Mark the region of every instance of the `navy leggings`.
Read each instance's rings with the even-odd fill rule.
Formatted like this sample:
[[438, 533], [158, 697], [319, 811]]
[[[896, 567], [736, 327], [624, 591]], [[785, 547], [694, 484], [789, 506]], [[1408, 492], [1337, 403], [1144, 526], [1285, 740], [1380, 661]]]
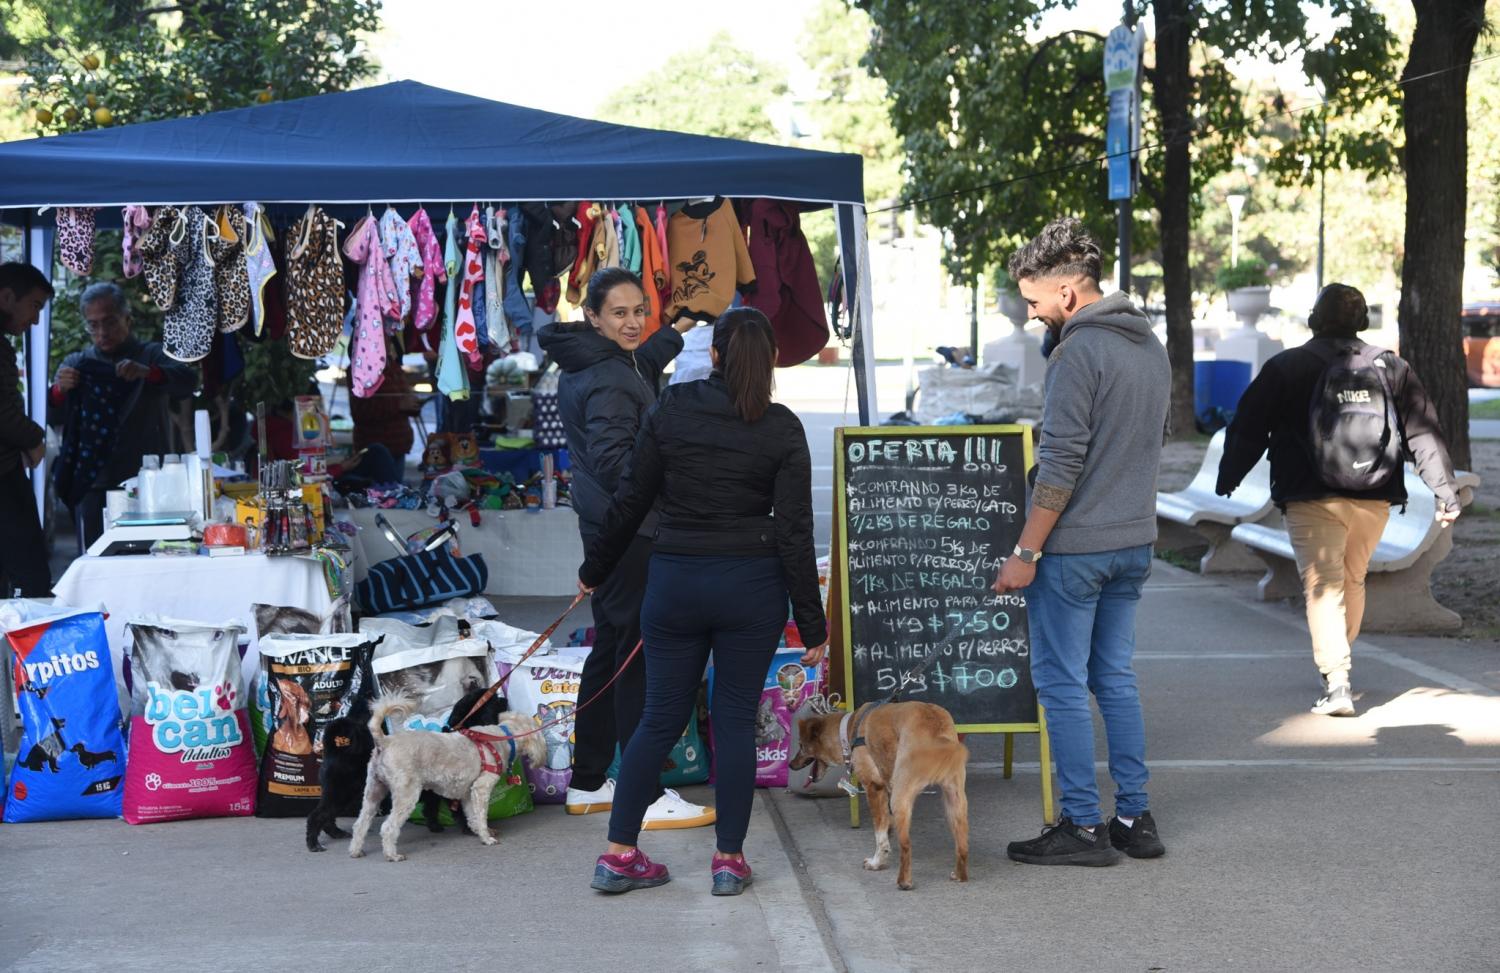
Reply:
[[645, 710], [623, 756], [610, 819], [609, 841], [626, 845], [637, 845], [643, 815], [658, 793], [657, 782], [663, 762], [689, 722], [711, 650], [715, 669], [711, 709], [716, 777], [717, 847], [722, 854], [740, 854], [748, 825], [753, 798], [756, 763], [754, 725], [764, 681], [786, 623], [788, 596], [781, 563], [776, 557], [709, 557], [659, 554], [652, 557], [641, 620], [645, 644], [646, 680]]

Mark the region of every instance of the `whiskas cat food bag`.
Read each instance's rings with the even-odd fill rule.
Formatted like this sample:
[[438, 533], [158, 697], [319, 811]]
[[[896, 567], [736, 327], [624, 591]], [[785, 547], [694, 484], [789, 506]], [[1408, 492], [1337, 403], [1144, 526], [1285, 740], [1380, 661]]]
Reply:
[[[800, 661], [802, 649], [777, 651], [768, 672], [755, 719], [756, 773], [756, 787], [787, 787], [789, 782], [789, 761], [793, 751], [793, 716], [809, 699], [822, 691], [822, 679], [819, 668], [803, 665]], [[714, 674], [711, 665], [708, 676], [711, 700]]]
[[12, 681], [24, 730], [6, 794], [3, 817], [6, 823], [120, 816], [126, 753], [103, 616], [99, 611], [76, 610], [27, 601], [12, 601], [0, 605], [0, 623], [11, 646], [13, 658]]
[[267, 739], [261, 759], [256, 814], [261, 817], [307, 816], [321, 795], [319, 776], [323, 748], [322, 733], [327, 724], [357, 708], [368, 718], [368, 701], [374, 694], [374, 675], [370, 665], [375, 643], [364, 635], [277, 634], [263, 636], [259, 643], [262, 673], [259, 682], [266, 692]]
[[251, 815], [254, 810], [257, 770], [237, 647], [245, 628], [238, 622], [214, 624], [145, 617], [127, 624], [133, 640], [130, 662], [132, 680], [131, 745], [126, 771], [123, 816], [128, 823], [136, 824], [205, 817]]

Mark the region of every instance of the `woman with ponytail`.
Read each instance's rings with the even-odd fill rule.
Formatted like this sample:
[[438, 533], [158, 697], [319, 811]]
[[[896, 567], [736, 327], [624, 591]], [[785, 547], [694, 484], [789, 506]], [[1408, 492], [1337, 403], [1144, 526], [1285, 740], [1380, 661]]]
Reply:
[[644, 419], [626, 475], [580, 568], [580, 589], [593, 590], [610, 579], [641, 523], [654, 508], [659, 512], [641, 621], [646, 650], [646, 709], [623, 757], [611, 813], [608, 851], [597, 860], [592, 887], [610, 893], [664, 884], [670, 878], [665, 866], [651, 862], [636, 844], [663, 760], [687, 725], [710, 653], [715, 665], [712, 714], [716, 769], [717, 851], [711, 864], [713, 894], [738, 895], [752, 878], [742, 850], [752, 804], [756, 764], [755, 721], [765, 678], [785, 626], [788, 598], [806, 651], [803, 663], [817, 665], [826, 651], [827, 627], [820, 599], [813, 541], [810, 456], [802, 424], [788, 408], [771, 402], [776, 343], [770, 323], [761, 311], [743, 308], [726, 311], [714, 325], [711, 378], [670, 387]]

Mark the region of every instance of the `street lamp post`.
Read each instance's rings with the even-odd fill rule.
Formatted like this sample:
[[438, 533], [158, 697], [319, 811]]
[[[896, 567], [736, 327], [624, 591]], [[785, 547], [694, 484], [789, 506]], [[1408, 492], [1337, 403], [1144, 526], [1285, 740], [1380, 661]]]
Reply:
[[1231, 213], [1232, 224], [1231, 229], [1231, 266], [1237, 266], [1238, 262], [1239, 238], [1239, 222], [1247, 198], [1241, 194], [1230, 194], [1225, 198]]

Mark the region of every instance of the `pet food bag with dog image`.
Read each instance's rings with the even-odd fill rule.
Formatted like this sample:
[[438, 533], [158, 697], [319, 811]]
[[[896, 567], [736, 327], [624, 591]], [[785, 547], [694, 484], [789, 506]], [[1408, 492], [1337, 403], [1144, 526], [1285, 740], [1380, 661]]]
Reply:
[[126, 753], [103, 613], [18, 600], [0, 603], [0, 629], [4, 629], [12, 652], [12, 681], [23, 727], [17, 759], [6, 792], [3, 821], [13, 823], [85, 818], [119, 817]]
[[[401, 726], [390, 726], [390, 732], [411, 731], [442, 732], [455, 705], [466, 693], [490, 686], [494, 669], [492, 654], [486, 641], [470, 637], [384, 654], [387, 641], [400, 645], [402, 634], [413, 638], [413, 633], [381, 626], [370, 628], [362, 625], [362, 634], [369, 638], [378, 628], [384, 631], [385, 639], [377, 648], [372, 665], [380, 695], [403, 695], [413, 702], [411, 713]], [[490, 820], [514, 816], [531, 811], [533, 804], [519, 756], [512, 763], [508, 778], [501, 781], [491, 795], [489, 814]], [[440, 822], [446, 826], [454, 822], [446, 805], [440, 813]], [[420, 803], [410, 819], [416, 822], [423, 822]], [[433, 627], [456, 620], [439, 618]]]
[[[803, 649], [777, 651], [768, 671], [755, 722], [755, 737], [757, 768], [756, 787], [787, 787], [789, 782], [789, 762], [793, 752], [792, 742], [793, 716], [810, 697], [821, 692], [822, 678], [818, 667], [803, 665], [800, 661]], [[708, 676], [711, 707], [714, 672], [710, 664]], [[712, 746], [712, 726], [710, 721], [710, 746]]]
[[330, 722], [348, 714], [357, 701], [373, 698], [375, 678], [371, 666], [375, 643], [366, 635], [285, 634], [264, 636], [259, 643], [262, 668], [261, 681], [268, 693], [269, 737], [261, 759], [256, 814], [260, 817], [306, 817], [318, 801], [323, 728]]
[[126, 769], [123, 817], [132, 824], [221, 816], [248, 816], [254, 812], [257, 772], [237, 646], [245, 628], [237, 620], [217, 624], [147, 617], [127, 623], [134, 642], [130, 657], [132, 700], [129, 754]]
[[[353, 633], [348, 601], [339, 598], [326, 616], [320, 616], [301, 608], [261, 604], [252, 605], [257, 642], [273, 635], [284, 635]], [[273, 720], [269, 688], [266, 678], [266, 668], [262, 661], [255, 673], [253, 691], [249, 701], [253, 739], [257, 760], [263, 756]]]

